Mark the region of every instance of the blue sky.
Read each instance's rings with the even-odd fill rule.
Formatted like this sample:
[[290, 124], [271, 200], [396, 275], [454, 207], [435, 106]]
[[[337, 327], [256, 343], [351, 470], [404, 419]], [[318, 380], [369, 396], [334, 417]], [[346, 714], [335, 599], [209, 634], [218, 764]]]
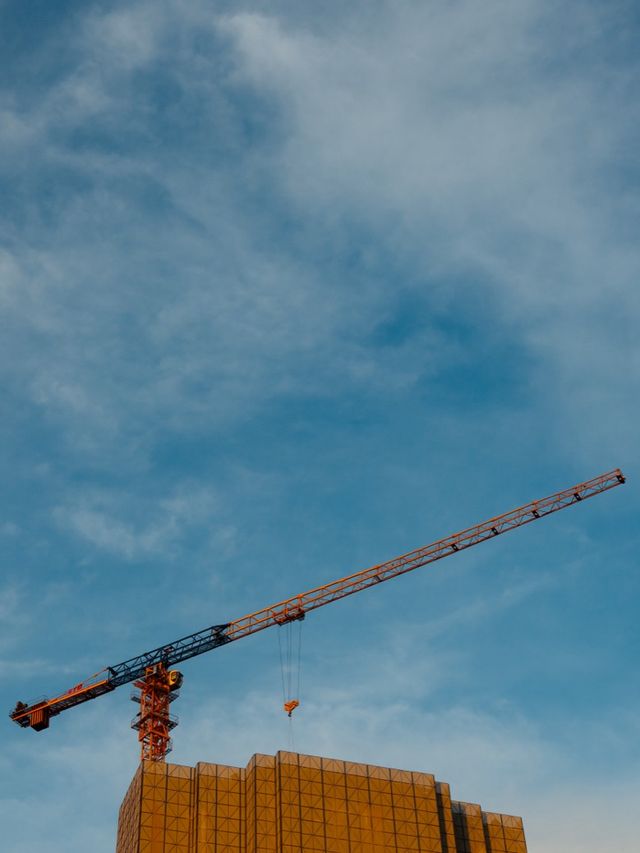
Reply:
[[[639, 351], [638, 149], [638, 17], [633, 3], [470, 2], [238, 3], [169, 0], [51, 4], [0, 2], [0, 286], [3, 405], [1, 466], [5, 499], [0, 525], [0, 668], [4, 707], [65, 689], [105, 665], [408, 550], [618, 465], [630, 478], [622, 489], [308, 617], [303, 632], [302, 705], [292, 726], [299, 751], [424, 770], [450, 782], [456, 797], [524, 816], [532, 853], [631, 853], [636, 847], [635, 807], [640, 793], [637, 620]], [[2, 838], [9, 853], [74, 853], [113, 850], [117, 809], [138, 760], [127, 688], [56, 718], [48, 732], [37, 734], [4, 724], [0, 758]], [[282, 712], [277, 634], [268, 631], [186, 664], [173, 760], [245, 763], [251, 754], [289, 747], [292, 735]]]

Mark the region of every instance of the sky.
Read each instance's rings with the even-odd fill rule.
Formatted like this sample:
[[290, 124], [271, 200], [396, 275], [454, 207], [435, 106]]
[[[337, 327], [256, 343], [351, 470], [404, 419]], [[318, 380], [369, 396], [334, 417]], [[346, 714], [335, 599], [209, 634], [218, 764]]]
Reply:
[[[407, 0], [361, 2], [154, 0], [97, 2], [0, 1], [0, 339], [2, 512], [0, 516], [0, 687], [4, 708], [61, 692], [105, 666], [389, 558], [618, 466], [629, 477], [625, 486], [491, 542], [310, 614], [302, 628], [300, 707], [290, 724], [283, 712], [276, 628], [185, 663], [172, 761], [245, 764], [253, 753], [286, 749], [433, 773], [451, 784], [453, 797], [524, 817], [530, 853], [636, 853], [640, 788], [638, 636], [640, 329], [638, 8], [634, 2]], [[117, 810], [139, 760], [129, 690], [125, 687], [55, 718], [47, 732], [22, 731], [5, 718], [0, 749], [0, 817], [6, 853], [106, 853], [114, 850]]]

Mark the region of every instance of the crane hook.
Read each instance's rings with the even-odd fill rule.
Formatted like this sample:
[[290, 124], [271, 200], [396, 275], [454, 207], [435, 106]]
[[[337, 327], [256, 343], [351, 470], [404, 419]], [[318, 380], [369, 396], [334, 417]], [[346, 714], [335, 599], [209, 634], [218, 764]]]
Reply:
[[287, 714], [291, 718], [293, 710], [298, 707], [300, 703], [297, 699], [293, 699], [284, 703], [284, 709]]

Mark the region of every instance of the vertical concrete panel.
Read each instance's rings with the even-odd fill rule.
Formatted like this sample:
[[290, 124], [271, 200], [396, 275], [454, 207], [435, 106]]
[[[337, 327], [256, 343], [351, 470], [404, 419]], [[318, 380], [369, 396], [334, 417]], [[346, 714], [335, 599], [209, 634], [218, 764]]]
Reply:
[[119, 811], [116, 853], [137, 853], [139, 834], [141, 806], [142, 782], [142, 767], [139, 766], [126, 793]]

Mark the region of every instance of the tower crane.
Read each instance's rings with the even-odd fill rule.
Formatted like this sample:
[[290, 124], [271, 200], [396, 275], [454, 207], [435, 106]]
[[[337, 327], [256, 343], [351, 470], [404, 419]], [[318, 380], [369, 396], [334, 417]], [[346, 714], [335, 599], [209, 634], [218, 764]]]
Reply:
[[623, 484], [626, 479], [619, 468], [592, 479], [512, 510], [391, 560], [360, 571], [284, 600], [235, 620], [214, 625], [104, 669], [54, 698], [41, 700], [29, 705], [19, 701], [9, 717], [20, 726], [40, 731], [47, 729], [51, 718], [71, 708], [108, 693], [125, 684], [133, 683], [137, 691], [132, 697], [140, 706], [131, 728], [138, 731], [142, 759], [162, 762], [171, 748], [171, 732], [178, 722], [170, 713], [170, 704], [177, 697], [184, 676], [173, 668], [176, 664], [273, 626], [281, 626], [304, 618], [308, 612], [391, 579], [522, 526]]

